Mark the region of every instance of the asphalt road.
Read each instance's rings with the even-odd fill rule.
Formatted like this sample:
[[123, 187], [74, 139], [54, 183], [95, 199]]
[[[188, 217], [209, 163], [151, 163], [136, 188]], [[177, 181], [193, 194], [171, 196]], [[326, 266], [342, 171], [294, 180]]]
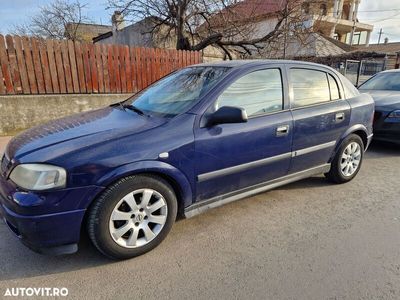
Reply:
[[332, 185], [320, 177], [315, 177], [227, 205], [191, 219], [177, 222], [167, 239], [156, 249], [145, 255], [128, 261], [114, 262], [102, 257], [87, 241], [82, 243], [80, 251], [75, 255], [63, 257], [47, 257], [30, 252], [9, 232], [5, 225], [0, 224], [0, 298], [10, 287], [68, 287], [70, 298], [104, 299], [108, 298], [153, 299], [211, 299], [220, 298], [253, 299], [400, 299], [400, 148], [387, 145], [373, 145], [366, 157], [361, 171], [355, 180], [345, 185]]

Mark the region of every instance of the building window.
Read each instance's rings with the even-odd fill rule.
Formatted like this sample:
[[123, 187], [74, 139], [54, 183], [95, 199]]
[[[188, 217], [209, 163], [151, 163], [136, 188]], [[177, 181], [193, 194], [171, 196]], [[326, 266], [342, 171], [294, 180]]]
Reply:
[[320, 12], [322, 16], [327, 16], [327, 5], [325, 4], [321, 4], [320, 7]]
[[360, 45], [361, 33], [359, 32], [355, 32], [353, 37], [353, 41], [352, 45]]
[[306, 2], [302, 4], [302, 12], [305, 14], [309, 14], [310, 12], [310, 4]]

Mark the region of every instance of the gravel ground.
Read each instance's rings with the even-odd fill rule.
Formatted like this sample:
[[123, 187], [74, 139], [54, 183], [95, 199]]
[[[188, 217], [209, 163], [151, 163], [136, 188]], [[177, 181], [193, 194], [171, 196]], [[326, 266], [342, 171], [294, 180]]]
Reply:
[[75, 255], [62, 257], [48, 257], [35, 254], [24, 247], [8, 230], [5, 225], [0, 224], [0, 298], [10, 287], [68, 287], [69, 297], [76, 299], [138, 298], [153, 299], [209, 299], [222, 298], [251, 299], [400, 299], [400, 201], [399, 193], [400, 161], [400, 147], [379, 144], [372, 146], [367, 154], [361, 171], [353, 182], [343, 185], [332, 185], [320, 177], [315, 177], [215, 209], [197, 217], [177, 222], [166, 240], [157, 248], [148, 254], [128, 261], [114, 262], [102, 257], [87, 241], [83, 241], [79, 252]]

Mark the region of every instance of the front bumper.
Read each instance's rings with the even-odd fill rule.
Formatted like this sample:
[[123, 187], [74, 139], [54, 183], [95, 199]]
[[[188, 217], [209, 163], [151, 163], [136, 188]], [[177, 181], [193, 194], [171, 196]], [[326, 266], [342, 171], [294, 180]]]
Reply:
[[17, 214], [10, 210], [1, 203], [0, 211], [5, 222], [10, 229], [21, 241], [25, 245], [34, 251], [39, 253], [53, 255], [58, 255], [74, 253], [78, 250], [78, 243], [80, 235], [80, 229], [85, 210], [74, 211], [65, 213], [47, 215], [33, 216], [24, 216]]
[[373, 127], [374, 133], [374, 140], [376, 140], [400, 144], [400, 121], [396, 120], [387, 120], [387, 112], [376, 112], [375, 116], [374, 129]]
[[385, 126], [378, 126], [374, 127], [374, 139], [376, 140], [393, 143], [400, 144], [400, 123], [388, 123], [390, 124], [385, 124]]
[[37, 193], [21, 191], [9, 180], [0, 175], [0, 213], [8, 226], [15, 235], [27, 246], [34, 251], [45, 254], [52, 254], [56, 255], [73, 253], [77, 251], [79, 242], [82, 222], [88, 205], [104, 188], [93, 186], [74, 188]]

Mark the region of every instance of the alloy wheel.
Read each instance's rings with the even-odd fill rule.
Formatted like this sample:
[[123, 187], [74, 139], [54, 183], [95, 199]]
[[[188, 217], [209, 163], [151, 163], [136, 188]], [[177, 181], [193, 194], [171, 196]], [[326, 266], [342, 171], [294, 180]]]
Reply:
[[143, 246], [152, 241], [161, 231], [167, 220], [168, 211], [167, 202], [161, 194], [152, 189], [139, 189], [128, 194], [119, 201], [112, 211], [109, 222], [109, 230], [112, 238], [119, 246], [126, 248], [135, 248]]
[[353, 175], [358, 169], [361, 161], [361, 156], [362, 154], [360, 145], [356, 142], [352, 142], [345, 148], [342, 154], [340, 162], [340, 170], [343, 175], [344, 176], [349, 177]]

